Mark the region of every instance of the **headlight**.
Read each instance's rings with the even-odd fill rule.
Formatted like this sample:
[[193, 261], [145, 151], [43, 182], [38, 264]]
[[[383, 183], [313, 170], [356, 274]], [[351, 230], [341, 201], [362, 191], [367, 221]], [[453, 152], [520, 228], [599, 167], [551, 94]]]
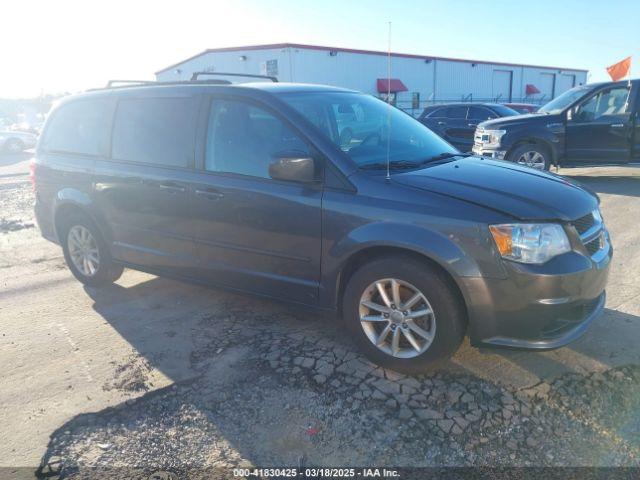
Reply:
[[482, 134], [481, 139], [484, 146], [491, 147], [499, 147], [502, 136], [507, 132], [504, 130], [485, 130]]
[[502, 257], [508, 259], [523, 263], [534, 264], [542, 264], [556, 256], [571, 251], [570, 243], [563, 228], [560, 224], [506, 224], [502, 225], [491, 225], [489, 228], [499, 251]]

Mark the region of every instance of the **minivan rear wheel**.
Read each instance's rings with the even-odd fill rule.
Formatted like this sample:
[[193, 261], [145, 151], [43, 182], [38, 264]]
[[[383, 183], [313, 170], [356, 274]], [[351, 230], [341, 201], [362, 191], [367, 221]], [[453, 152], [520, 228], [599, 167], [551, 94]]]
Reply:
[[114, 263], [107, 246], [99, 230], [89, 218], [83, 215], [74, 215], [64, 221], [59, 233], [65, 259], [68, 266], [74, 276], [85, 285], [97, 287], [115, 282], [122, 274], [124, 269], [121, 265]]
[[356, 342], [368, 358], [381, 366], [405, 373], [420, 373], [436, 366], [456, 351], [464, 337], [466, 321], [465, 310], [461, 300], [447, 276], [427, 263], [408, 256], [395, 255], [367, 263], [352, 275], [345, 290], [343, 301], [344, 319]]

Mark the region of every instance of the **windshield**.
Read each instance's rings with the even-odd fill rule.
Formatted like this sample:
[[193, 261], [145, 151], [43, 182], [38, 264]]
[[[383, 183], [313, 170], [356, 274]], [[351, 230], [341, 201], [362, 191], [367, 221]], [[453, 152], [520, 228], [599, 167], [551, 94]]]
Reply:
[[281, 93], [279, 97], [299, 112], [318, 128], [337, 146], [361, 167], [386, 164], [387, 152], [391, 163], [401, 164], [405, 167], [420, 163], [443, 154], [457, 155], [457, 150], [409, 115], [394, 107], [390, 107], [384, 102], [369, 95], [349, 92], [301, 92], [301, 93]]
[[539, 112], [550, 114], [559, 114], [576, 101], [585, 95], [591, 88], [587, 86], [579, 86], [566, 91], [556, 98], [552, 100], [539, 109]]

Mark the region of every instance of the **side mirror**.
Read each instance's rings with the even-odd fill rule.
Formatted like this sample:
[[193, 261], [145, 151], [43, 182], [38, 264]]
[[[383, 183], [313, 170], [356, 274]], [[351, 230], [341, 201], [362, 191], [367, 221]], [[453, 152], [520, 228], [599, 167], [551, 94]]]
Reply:
[[285, 152], [276, 156], [269, 166], [269, 174], [272, 179], [304, 183], [311, 183], [317, 180], [315, 172], [315, 162], [313, 158], [308, 157], [306, 153], [293, 151], [295, 152]]

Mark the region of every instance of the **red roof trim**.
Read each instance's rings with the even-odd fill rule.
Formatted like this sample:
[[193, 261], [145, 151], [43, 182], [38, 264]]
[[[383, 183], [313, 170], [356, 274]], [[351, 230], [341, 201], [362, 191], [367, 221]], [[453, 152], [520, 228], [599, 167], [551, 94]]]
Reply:
[[[208, 49], [200, 53], [158, 71], [154, 74], [158, 74], [177, 67], [189, 61], [206, 54], [220, 52], [228, 52], [250, 50], [257, 50], [291, 48], [296, 48], [313, 50], [334, 51], [348, 53], [379, 55], [388, 56], [387, 52], [380, 51], [345, 48], [293, 43], [279, 43], [275, 44], [266, 44], [246, 46], [226, 47], [212, 49]], [[427, 60], [440, 60], [457, 62], [519, 67], [539, 68], [580, 72], [588, 72], [588, 70], [571, 68], [523, 64], [500, 62], [495, 62], [483, 60], [462, 59], [458, 58], [430, 56], [411, 54], [391, 52], [391, 56], [406, 58], [413, 58]]]
[[528, 95], [532, 95], [541, 93], [540, 91], [535, 85], [531, 84], [527, 84], [525, 88], [525, 94]]
[[380, 93], [390, 92], [394, 93], [408, 91], [408, 89], [403, 83], [400, 79], [392, 78], [379, 78], [376, 82], [377, 91]]

